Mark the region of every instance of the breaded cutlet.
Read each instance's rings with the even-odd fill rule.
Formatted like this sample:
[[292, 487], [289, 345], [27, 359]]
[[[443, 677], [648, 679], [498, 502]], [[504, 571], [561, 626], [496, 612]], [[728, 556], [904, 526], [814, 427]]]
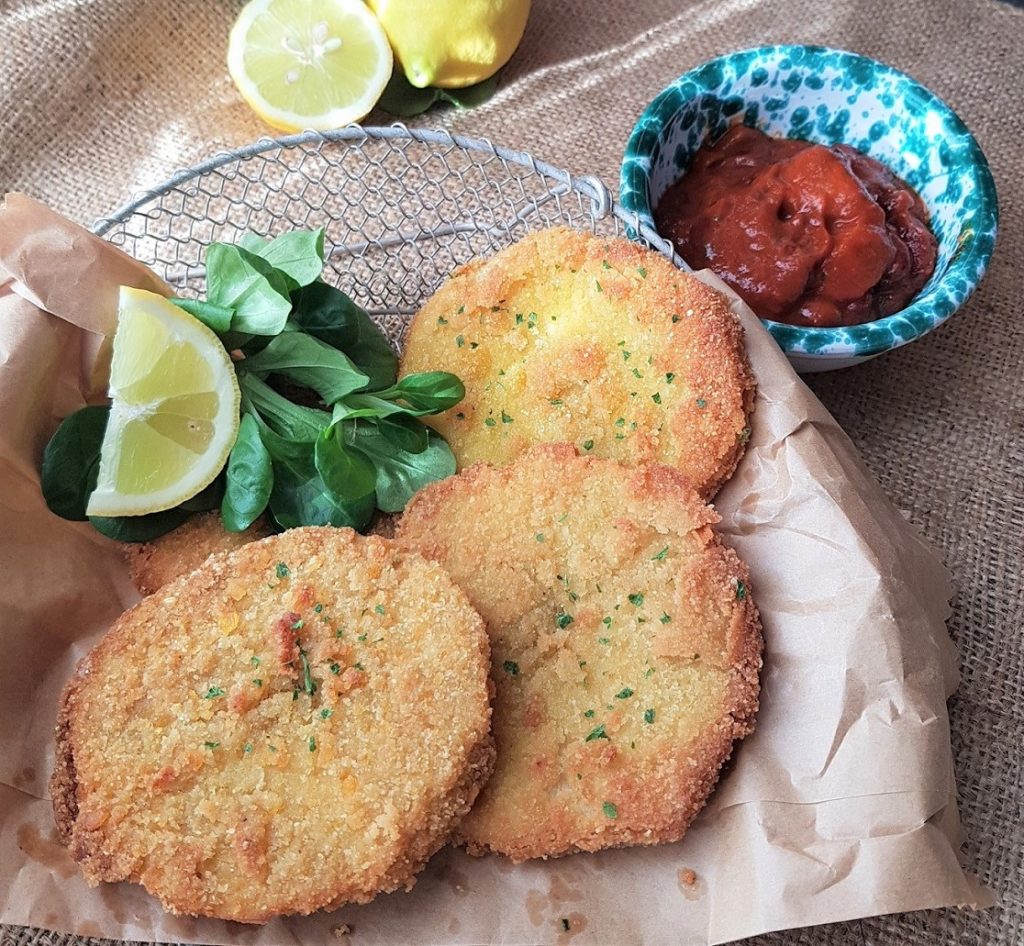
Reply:
[[578, 456], [572, 445], [542, 445], [502, 468], [478, 463], [454, 477], [426, 487], [413, 498], [400, 521], [397, 541], [440, 564], [462, 588], [487, 623], [496, 689], [493, 724], [497, 750], [496, 771], [457, 833], [471, 853], [499, 852], [517, 860], [629, 845], [678, 841], [705, 802], [737, 740], [752, 731], [757, 708], [762, 641], [747, 568], [713, 530], [718, 515], [691, 490], [678, 470], [651, 463], [632, 468], [611, 460]]
[[537, 442], [572, 442], [583, 453], [631, 462], [660, 462], [678, 469], [704, 498], [710, 498], [736, 468], [748, 436], [755, 389], [740, 325], [724, 297], [656, 253], [623, 238], [608, 239], [563, 227], [534, 232], [487, 259], [475, 259], [456, 270], [416, 314], [406, 333], [399, 375], [445, 366], [464, 381], [467, 396], [457, 407], [423, 421], [436, 428], [451, 445], [461, 470], [478, 460], [503, 465]]
[[165, 586], [124, 614], [82, 662], [64, 692], [58, 720], [56, 766], [50, 785], [59, 832], [89, 883], [129, 881], [143, 884], [171, 912], [253, 922], [361, 901], [412, 883], [416, 874], [468, 810], [491, 769], [489, 647], [482, 621], [440, 567], [383, 539], [327, 527], [298, 528], [210, 558], [195, 571]]

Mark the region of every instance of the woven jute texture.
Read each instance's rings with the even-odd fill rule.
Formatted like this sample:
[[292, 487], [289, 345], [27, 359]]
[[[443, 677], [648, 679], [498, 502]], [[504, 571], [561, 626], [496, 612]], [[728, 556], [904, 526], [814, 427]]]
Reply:
[[[953, 105], [973, 130], [992, 163], [1002, 207], [1001, 232], [993, 265], [980, 291], [949, 324], [919, 342], [854, 369], [812, 379], [813, 388], [853, 438], [890, 497], [943, 553], [959, 584], [951, 631], [962, 652], [962, 683], [950, 709], [968, 866], [1000, 896], [1001, 906], [981, 913], [945, 911], [888, 917], [761, 937], [748, 943], [811, 946], [954, 944], [989, 946], [1024, 943], [1024, 606], [1021, 594], [1024, 565], [1024, 332], [1019, 299], [1024, 285], [1024, 12], [994, 0], [707, 0], [698, 4], [672, 0], [536, 0], [527, 33], [495, 99], [469, 113], [438, 112], [419, 120], [522, 149], [578, 173], [596, 173], [615, 189], [621, 152], [635, 119], [655, 93], [679, 73], [721, 52], [771, 42], [809, 42], [840, 46], [882, 59], [914, 75]], [[235, 0], [0, 0], [0, 190], [24, 190], [83, 223], [108, 213], [137, 191], [218, 150], [246, 143], [268, 133], [237, 98], [223, 68], [227, 32], [240, 4]], [[18, 927], [0, 932], [0, 946], [71, 946], [74, 938]], [[367, 122], [390, 120], [374, 113]]]

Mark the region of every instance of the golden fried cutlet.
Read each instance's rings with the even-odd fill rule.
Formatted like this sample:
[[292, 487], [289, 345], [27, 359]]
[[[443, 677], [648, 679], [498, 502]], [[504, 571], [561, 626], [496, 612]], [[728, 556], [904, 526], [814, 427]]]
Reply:
[[273, 529], [267, 517], [261, 516], [244, 532], [230, 532], [224, 529], [220, 516], [217, 512], [207, 512], [192, 516], [181, 526], [150, 542], [125, 545], [125, 556], [133, 584], [142, 595], [152, 594], [167, 583], [191, 572], [205, 561], [211, 554], [232, 551], [248, 543], [273, 534]]
[[167, 585], [123, 615], [82, 663], [65, 689], [57, 730], [57, 760], [51, 786], [59, 832], [90, 883], [127, 880], [141, 883], [171, 911], [250, 922], [373, 898], [379, 892], [412, 885], [416, 873], [469, 808], [491, 768], [489, 649], [482, 621], [440, 567], [383, 539], [323, 527], [295, 529], [208, 559], [199, 569]]
[[465, 401], [439, 416], [423, 418], [449, 441], [461, 469], [481, 459], [500, 466], [538, 442], [572, 442], [584, 453], [632, 462], [662, 462], [679, 470], [702, 496], [710, 497], [734, 470], [745, 445], [755, 389], [739, 324], [722, 295], [672, 265], [661, 256], [625, 239], [606, 239], [564, 228], [537, 231], [488, 259], [469, 262], [454, 273], [418, 312], [407, 331], [400, 371], [402, 375], [443, 366], [465, 381]]
[[704, 804], [736, 740], [751, 732], [757, 707], [761, 636], [746, 567], [711, 528], [718, 518], [671, 468], [653, 463], [630, 468], [611, 460], [578, 456], [571, 445], [543, 445], [500, 469], [480, 463], [415, 495], [399, 524], [398, 541], [441, 564], [466, 593], [487, 624], [497, 689], [493, 722], [498, 756], [494, 775], [457, 833], [473, 854], [495, 851], [519, 860], [633, 844], [653, 844], [678, 840]]

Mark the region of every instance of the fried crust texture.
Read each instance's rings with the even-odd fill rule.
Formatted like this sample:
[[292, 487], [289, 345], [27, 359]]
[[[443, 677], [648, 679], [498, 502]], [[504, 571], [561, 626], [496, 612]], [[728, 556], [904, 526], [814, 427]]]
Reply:
[[57, 730], [57, 761], [51, 788], [58, 829], [89, 883], [129, 881], [143, 884], [170, 912], [252, 922], [370, 900], [381, 892], [412, 886], [416, 874], [469, 809], [491, 769], [489, 646], [482, 620], [439, 566], [378, 537], [360, 537], [349, 529], [297, 528], [208, 559], [199, 569], [165, 586], [124, 614], [80, 665], [64, 691]]
[[423, 419], [447, 438], [461, 469], [481, 460], [502, 466], [538, 442], [572, 442], [584, 453], [631, 462], [660, 462], [679, 470], [702, 496], [709, 499], [735, 470], [748, 436], [755, 389], [739, 323], [724, 296], [674, 266], [660, 255], [625, 239], [607, 239], [563, 227], [535, 232], [487, 259], [474, 260], [457, 269], [417, 313], [406, 333], [400, 375], [446, 366], [466, 383], [466, 399], [446, 413]]
[[505, 468], [480, 463], [415, 495], [400, 523], [397, 541], [444, 566], [485, 620], [490, 637], [496, 692], [493, 725], [497, 749], [496, 771], [457, 833], [472, 854], [499, 852], [517, 861], [618, 846], [672, 842], [681, 838], [712, 790], [736, 740], [752, 732], [758, 701], [762, 639], [747, 568], [713, 530], [718, 515], [691, 490], [680, 472], [656, 463], [631, 468], [612, 460], [578, 456], [571, 444], [537, 446]]

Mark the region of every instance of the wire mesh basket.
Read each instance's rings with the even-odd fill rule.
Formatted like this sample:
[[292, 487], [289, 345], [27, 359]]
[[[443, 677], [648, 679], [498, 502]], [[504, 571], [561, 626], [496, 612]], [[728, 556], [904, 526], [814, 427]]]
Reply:
[[669, 243], [617, 205], [598, 178], [572, 175], [523, 153], [438, 130], [409, 129], [399, 124], [387, 127], [351, 127], [328, 133], [309, 132], [281, 139], [265, 139], [184, 170], [96, 224], [95, 231], [151, 267], [183, 297], [199, 295], [204, 286], [203, 249], [213, 241], [237, 241], [245, 231], [272, 237], [287, 229], [325, 227], [326, 280], [336, 284], [372, 314], [397, 346], [409, 316], [455, 267], [479, 255], [492, 253], [536, 229], [562, 224], [607, 236], [628, 234], [678, 262]]

